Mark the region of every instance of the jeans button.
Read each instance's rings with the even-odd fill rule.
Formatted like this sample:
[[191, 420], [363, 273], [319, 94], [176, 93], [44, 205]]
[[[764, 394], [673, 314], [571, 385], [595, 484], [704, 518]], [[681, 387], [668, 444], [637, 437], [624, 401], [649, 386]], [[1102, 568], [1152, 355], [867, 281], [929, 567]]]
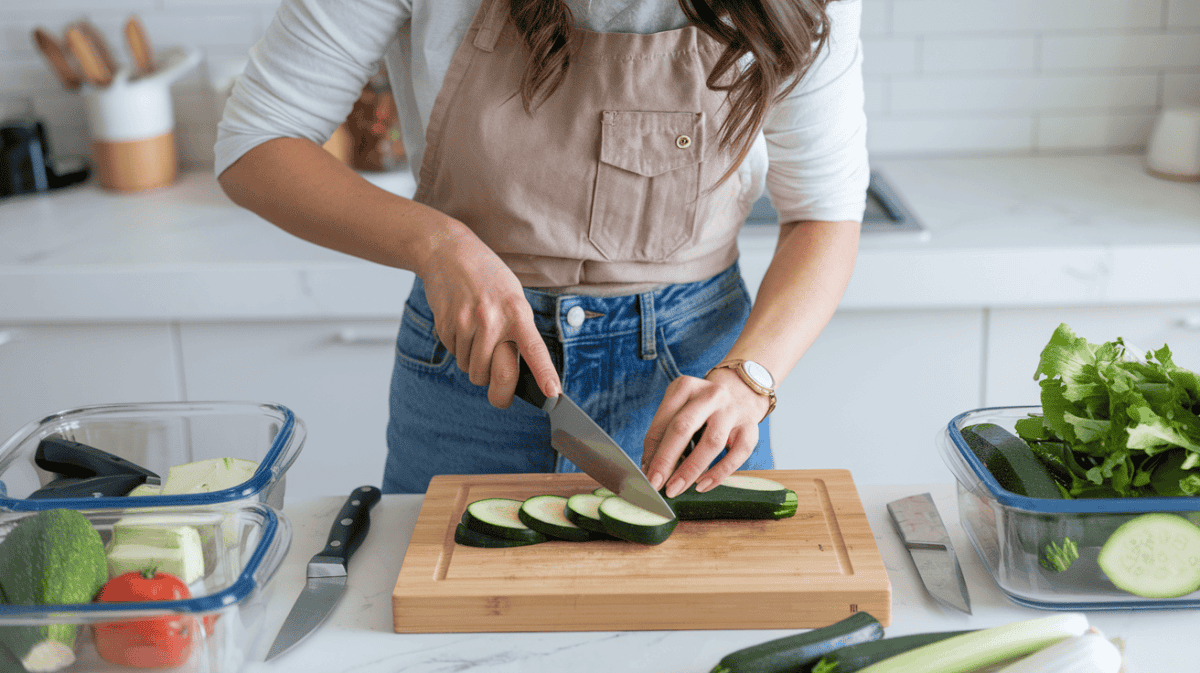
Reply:
[[579, 306], [575, 306], [568, 310], [566, 317], [567, 324], [573, 327], [578, 327], [583, 324], [585, 317], [585, 311]]

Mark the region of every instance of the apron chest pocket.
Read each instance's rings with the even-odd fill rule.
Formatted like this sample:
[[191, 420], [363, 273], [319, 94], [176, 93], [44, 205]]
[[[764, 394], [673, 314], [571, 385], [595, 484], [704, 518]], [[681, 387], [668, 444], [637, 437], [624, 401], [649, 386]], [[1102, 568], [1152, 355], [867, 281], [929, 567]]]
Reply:
[[589, 226], [589, 240], [608, 260], [664, 262], [695, 238], [702, 163], [705, 145], [703, 113], [689, 112], [602, 111], [599, 164]]

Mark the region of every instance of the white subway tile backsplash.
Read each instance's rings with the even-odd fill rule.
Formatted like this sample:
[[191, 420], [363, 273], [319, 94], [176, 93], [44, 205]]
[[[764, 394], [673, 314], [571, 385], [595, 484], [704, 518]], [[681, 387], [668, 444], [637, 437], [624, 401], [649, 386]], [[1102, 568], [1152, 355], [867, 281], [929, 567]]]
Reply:
[[870, 119], [868, 126], [868, 146], [871, 153], [882, 155], [959, 153], [977, 152], [988, 153], [1005, 152], [1024, 153], [1032, 150], [1033, 136], [1033, 117], [1019, 115], [1010, 117], [919, 117]]
[[918, 70], [918, 41], [912, 38], [900, 39], [863, 37], [863, 69], [864, 75], [896, 74], [915, 74]]
[[1193, 64], [1200, 68], [1200, 32], [1182, 33], [1110, 34], [1079, 36], [1048, 36], [1043, 38], [1041, 62], [1042, 68], [1047, 71], [1058, 69], [1115, 70], [1137, 69], [1144, 70], [1173, 67], [1182, 64]]
[[1158, 75], [1104, 75], [1068, 76], [1038, 75], [1016, 76], [979, 76], [971, 77], [917, 78], [894, 78], [891, 84], [891, 111], [896, 112], [977, 112], [1006, 111], [1079, 110], [1109, 108], [1152, 108], [1158, 104]]
[[1036, 38], [1030, 35], [1013, 35], [998, 37], [925, 37], [922, 41], [922, 71], [928, 73], [969, 73], [1030, 72], [1034, 70], [1038, 51]]
[[1156, 114], [1104, 114], [1100, 115], [1042, 115], [1038, 118], [1035, 145], [1036, 150], [1077, 150], [1132, 149], [1144, 147], [1150, 135]]
[[1101, 29], [1132, 29], [1159, 28], [1162, 23], [1164, 0], [894, 0], [892, 12], [893, 30], [896, 34], [957, 32], [966, 33], [1028, 32], [1043, 31], [1081, 31]]

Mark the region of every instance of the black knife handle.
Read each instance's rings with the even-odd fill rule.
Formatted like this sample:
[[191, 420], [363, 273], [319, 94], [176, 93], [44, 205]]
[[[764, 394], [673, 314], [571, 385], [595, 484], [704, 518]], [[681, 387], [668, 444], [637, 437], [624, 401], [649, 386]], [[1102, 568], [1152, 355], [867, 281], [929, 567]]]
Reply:
[[381, 490], [373, 486], [360, 486], [352, 492], [338, 514], [332, 526], [324, 549], [313, 557], [310, 563], [321, 564], [337, 563], [344, 567], [366, 537], [370, 526], [370, 510], [381, 498]]
[[35, 463], [41, 468], [67, 477], [84, 478], [100, 476], [132, 474], [141, 475], [158, 483], [159, 475], [134, 463], [102, 450], [77, 442], [57, 437], [49, 437], [41, 440], [35, 453]]
[[515, 392], [516, 396], [537, 407], [542, 410], [547, 399], [541, 390], [535, 377], [524, 358], [519, 357], [519, 374]]
[[145, 482], [145, 474], [116, 474], [112, 475], [100, 475], [85, 478], [61, 477], [52, 481], [26, 497], [30, 500], [56, 498], [74, 498], [117, 497], [126, 496], [132, 489]]

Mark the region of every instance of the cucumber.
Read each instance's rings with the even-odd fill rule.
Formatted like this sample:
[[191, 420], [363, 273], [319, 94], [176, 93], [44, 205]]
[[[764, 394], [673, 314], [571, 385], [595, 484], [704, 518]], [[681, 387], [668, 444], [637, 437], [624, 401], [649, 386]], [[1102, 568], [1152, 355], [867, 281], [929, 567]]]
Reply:
[[454, 538], [456, 543], [465, 546], [487, 548], [500, 548], [526, 546], [539, 543], [539, 541], [516, 540], [490, 536], [475, 531], [458, 522]]
[[1062, 499], [1062, 493], [1050, 472], [1025, 442], [998, 425], [985, 423], [962, 428], [960, 432], [969, 447], [1003, 488], [1018, 495], [1036, 498]]
[[465, 510], [461, 521], [467, 528], [488, 536], [528, 543], [543, 542], [547, 539], [544, 534], [530, 528], [520, 520], [518, 513], [524, 501], [504, 498], [489, 498], [470, 503]]
[[678, 524], [679, 518], [667, 518], [636, 506], [618, 497], [614, 496], [605, 499], [599, 506], [600, 519], [606, 532], [614, 537], [636, 543], [651, 545], [661, 544], [668, 538]]
[[721, 484], [703, 493], [697, 491], [693, 486], [673, 498], [665, 498], [681, 520], [727, 519], [777, 519], [790, 517], [796, 513], [798, 501], [795, 492], [772, 480], [759, 477], [735, 474], [730, 476]]
[[773, 640], [730, 653], [722, 658], [711, 673], [789, 673], [801, 670], [804, 665], [814, 663], [823, 656], [845, 647], [881, 639], [884, 633], [882, 624], [867, 612], [856, 612], [845, 619], [817, 629]]
[[1110, 536], [1101, 549], [1097, 563], [1114, 585], [1123, 590], [1147, 598], [1175, 598], [1200, 590], [1200, 528], [1183, 517], [1164, 513], [1151, 513], [1139, 516], [1123, 524]]
[[603, 497], [612, 497], [617, 495], [616, 493], [609, 489], [605, 487], [600, 487], [591, 492], [595, 495]]
[[551, 537], [571, 541], [586, 541], [594, 538], [592, 532], [570, 521], [565, 513], [568, 497], [555, 495], [537, 495], [525, 500], [518, 511], [518, 519], [528, 527]]
[[853, 673], [891, 657], [921, 647], [942, 641], [948, 638], [968, 633], [970, 631], [948, 631], [944, 632], [925, 633], [882, 639], [849, 645], [822, 656], [818, 660], [794, 670], [798, 673], [814, 673], [819, 662], [823, 661], [836, 666], [833, 670], [837, 673]]
[[567, 499], [565, 515], [572, 522], [581, 528], [607, 536], [600, 518], [599, 509], [600, 505], [608, 496], [597, 495], [593, 493], [572, 495]]

